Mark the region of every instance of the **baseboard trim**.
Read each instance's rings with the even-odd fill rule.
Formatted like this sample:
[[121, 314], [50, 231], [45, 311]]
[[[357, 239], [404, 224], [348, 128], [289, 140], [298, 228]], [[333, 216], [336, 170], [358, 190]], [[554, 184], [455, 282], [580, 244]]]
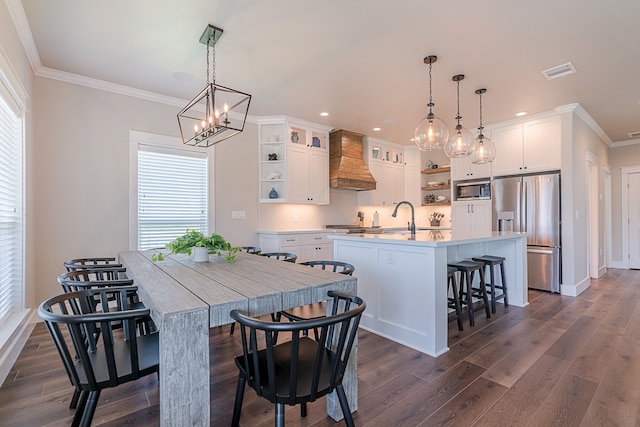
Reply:
[[563, 295], [575, 297], [577, 296], [589, 288], [590, 284], [590, 279], [591, 278], [587, 277], [580, 282], [574, 285], [569, 285], [561, 284], [561, 294]]
[[30, 335], [35, 325], [36, 310], [28, 309], [11, 316], [3, 326], [4, 332], [0, 336], [0, 386], [2, 385]]

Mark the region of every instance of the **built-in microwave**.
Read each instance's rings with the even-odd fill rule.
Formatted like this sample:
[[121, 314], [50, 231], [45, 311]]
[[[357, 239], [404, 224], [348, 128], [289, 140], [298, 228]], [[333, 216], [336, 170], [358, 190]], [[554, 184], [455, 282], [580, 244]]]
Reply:
[[467, 182], [459, 183], [455, 184], [455, 190], [454, 195], [456, 200], [488, 199], [491, 199], [491, 189], [490, 180], [482, 181]]

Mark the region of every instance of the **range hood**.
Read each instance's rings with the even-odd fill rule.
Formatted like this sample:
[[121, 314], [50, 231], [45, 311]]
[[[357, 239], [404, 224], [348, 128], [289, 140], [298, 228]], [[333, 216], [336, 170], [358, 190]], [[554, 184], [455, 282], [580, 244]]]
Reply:
[[330, 133], [330, 188], [357, 190], [376, 190], [376, 181], [363, 160], [363, 141], [364, 135], [344, 130], [335, 130]]

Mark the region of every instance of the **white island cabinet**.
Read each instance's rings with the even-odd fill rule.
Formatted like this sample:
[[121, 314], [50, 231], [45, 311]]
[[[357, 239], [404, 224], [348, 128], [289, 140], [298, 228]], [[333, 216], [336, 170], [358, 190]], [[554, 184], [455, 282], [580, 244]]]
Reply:
[[334, 258], [355, 265], [354, 276], [358, 277], [358, 292], [368, 305], [359, 325], [363, 328], [432, 356], [437, 357], [448, 351], [447, 340], [448, 309], [447, 304], [447, 262], [488, 254], [505, 257], [505, 267], [509, 304], [522, 307], [527, 305], [526, 233], [494, 232], [463, 234], [448, 230], [418, 231], [414, 238], [407, 234], [337, 234], [331, 237], [334, 241]]

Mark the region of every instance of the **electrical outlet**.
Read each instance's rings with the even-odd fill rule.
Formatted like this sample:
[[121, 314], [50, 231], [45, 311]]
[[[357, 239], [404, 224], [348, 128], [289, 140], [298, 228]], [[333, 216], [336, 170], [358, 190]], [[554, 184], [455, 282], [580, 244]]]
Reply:
[[394, 265], [395, 263], [395, 253], [391, 252], [388, 252], [387, 255], [387, 264]]
[[299, 218], [298, 214], [294, 214], [293, 217], [293, 221], [294, 223], [298, 223], [299, 222]]

